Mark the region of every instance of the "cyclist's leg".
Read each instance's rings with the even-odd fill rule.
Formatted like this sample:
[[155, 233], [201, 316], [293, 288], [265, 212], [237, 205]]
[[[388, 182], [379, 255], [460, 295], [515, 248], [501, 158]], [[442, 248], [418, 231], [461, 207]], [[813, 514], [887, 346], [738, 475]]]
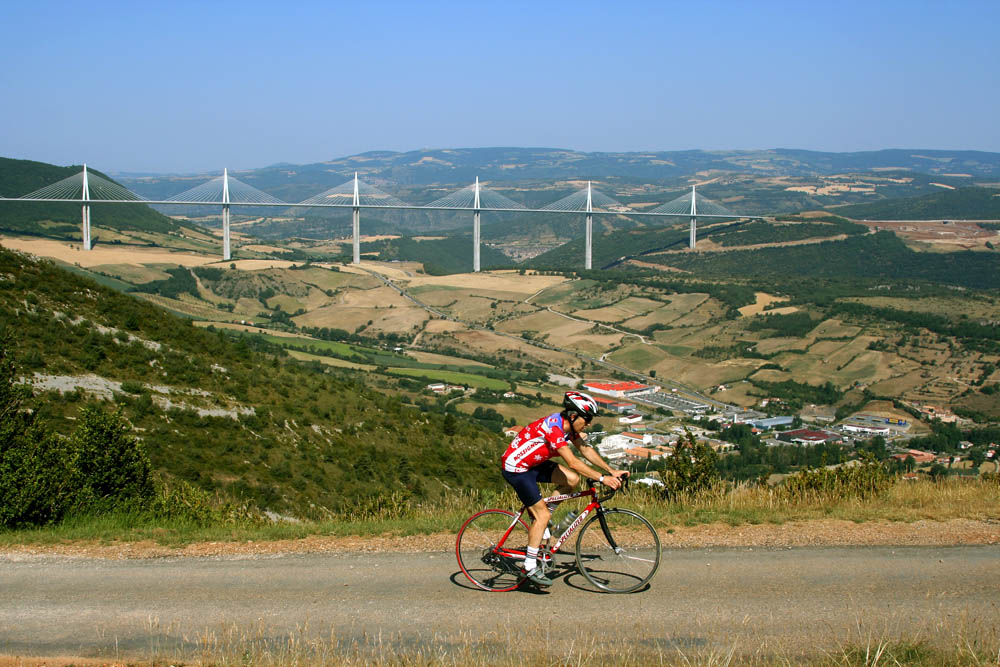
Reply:
[[551, 513], [545, 503], [540, 498], [536, 503], [528, 507], [528, 511], [534, 519], [533, 523], [530, 525], [528, 533], [528, 546], [537, 549], [540, 545], [544, 535], [544, 531], [551, 517]]
[[550, 475], [550, 481], [555, 484], [560, 493], [567, 494], [574, 491], [580, 481], [580, 475], [575, 471], [559, 463]]
[[527, 552], [524, 568], [529, 580], [538, 585], [547, 586], [553, 583], [544, 576], [544, 568], [538, 566], [539, 550], [551, 513], [543, 500], [538, 484], [539, 480], [548, 481], [553, 466], [550, 461], [522, 473], [511, 473], [503, 470], [504, 479], [515, 489], [519, 498], [528, 510], [533, 522], [529, 528]]
[[543, 538], [544, 531], [551, 516], [549, 509], [542, 500], [542, 495], [538, 485], [539, 481], [547, 482], [550, 478], [552, 466], [542, 465], [522, 473], [511, 473], [503, 470], [503, 477], [514, 489], [522, 503], [524, 504], [533, 520], [528, 532], [528, 546], [537, 550]]

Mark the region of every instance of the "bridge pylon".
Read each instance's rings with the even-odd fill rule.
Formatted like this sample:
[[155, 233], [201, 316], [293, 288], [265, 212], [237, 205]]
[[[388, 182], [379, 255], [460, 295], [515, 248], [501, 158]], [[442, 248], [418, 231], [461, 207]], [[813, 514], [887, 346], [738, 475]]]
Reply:
[[228, 173], [228, 169], [224, 167], [222, 198], [223, 203], [222, 208], [223, 244], [223, 260], [228, 262], [231, 258], [230, 215], [230, 197]]
[[689, 249], [695, 249], [696, 243], [697, 225], [696, 186], [692, 185], [690, 216], [690, 230]]

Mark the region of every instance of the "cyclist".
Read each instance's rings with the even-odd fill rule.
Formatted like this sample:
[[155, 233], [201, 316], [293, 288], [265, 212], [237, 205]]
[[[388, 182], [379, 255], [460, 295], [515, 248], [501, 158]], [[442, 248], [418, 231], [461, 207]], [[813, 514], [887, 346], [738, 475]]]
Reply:
[[[613, 489], [621, 488], [620, 478], [628, 472], [611, 468], [592, 447], [586, 444], [585, 430], [597, 413], [597, 404], [591, 396], [581, 392], [569, 391], [564, 396], [562, 411], [544, 417], [523, 428], [508, 447], [502, 457], [502, 476], [513, 487], [533, 518], [528, 534], [527, 557], [523, 566], [528, 579], [539, 586], [549, 586], [552, 582], [538, 565], [537, 558], [541, 542], [544, 538], [553, 508], [543, 502], [538, 482], [554, 483], [561, 494], [570, 493], [579, 482], [581, 476], [598, 481]], [[576, 446], [588, 465], [575, 455], [570, 447], [570, 443]], [[560, 456], [566, 465], [558, 464], [550, 460], [554, 456]], [[608, 475], [603, 475], [591, 466], [603, 469]]]

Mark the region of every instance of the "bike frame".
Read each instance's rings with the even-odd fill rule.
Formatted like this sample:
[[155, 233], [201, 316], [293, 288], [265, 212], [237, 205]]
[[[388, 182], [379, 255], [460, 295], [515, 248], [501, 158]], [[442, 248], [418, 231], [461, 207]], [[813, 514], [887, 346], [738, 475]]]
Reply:
[[[557, 505], [565, 501], [588, 496], [593, 498], [580, 514], [563, 532], [551, 546], [543, 546], [539, 554], [545, 553], [548, 558], [543, 558], [541, 562], [547, 562], [551, 560], [551, 554], [559, 550], [577, 528], [582, 525], [591, 513], [602, 509], [601, 501], [595, 488], [592, 486], [587, 489], [569, 494], [559, 494], [542, 499], [547, 504], [553, 503]], [[501, 538], [496, 546], [496, 551], [501, 555], [513, 558], [526, 558], [526, 552], [518, 549], [511, 549], [504, 546], [508, 537], [521, 519], [528, 511], [527, 506], [522, 506]]]

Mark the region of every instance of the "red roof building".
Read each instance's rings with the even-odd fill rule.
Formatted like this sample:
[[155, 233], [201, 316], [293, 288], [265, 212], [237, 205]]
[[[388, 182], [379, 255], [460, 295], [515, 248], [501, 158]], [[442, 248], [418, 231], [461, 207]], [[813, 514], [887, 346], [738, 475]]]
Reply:
[[595, 381], [583, 382], [583, 388], [587, 391], [608, 396], [619, 398], [654, 393], [660, 390], [658, 386], [646, 385], [632, 381], [616, 382]]
[[893, 459], [904, 460], [909, 457], [913, 458], [915, 463], [934, 463], [937, 457], [932, 453], [912, 449], [904, 453], [896, 454], [892, 456]]

